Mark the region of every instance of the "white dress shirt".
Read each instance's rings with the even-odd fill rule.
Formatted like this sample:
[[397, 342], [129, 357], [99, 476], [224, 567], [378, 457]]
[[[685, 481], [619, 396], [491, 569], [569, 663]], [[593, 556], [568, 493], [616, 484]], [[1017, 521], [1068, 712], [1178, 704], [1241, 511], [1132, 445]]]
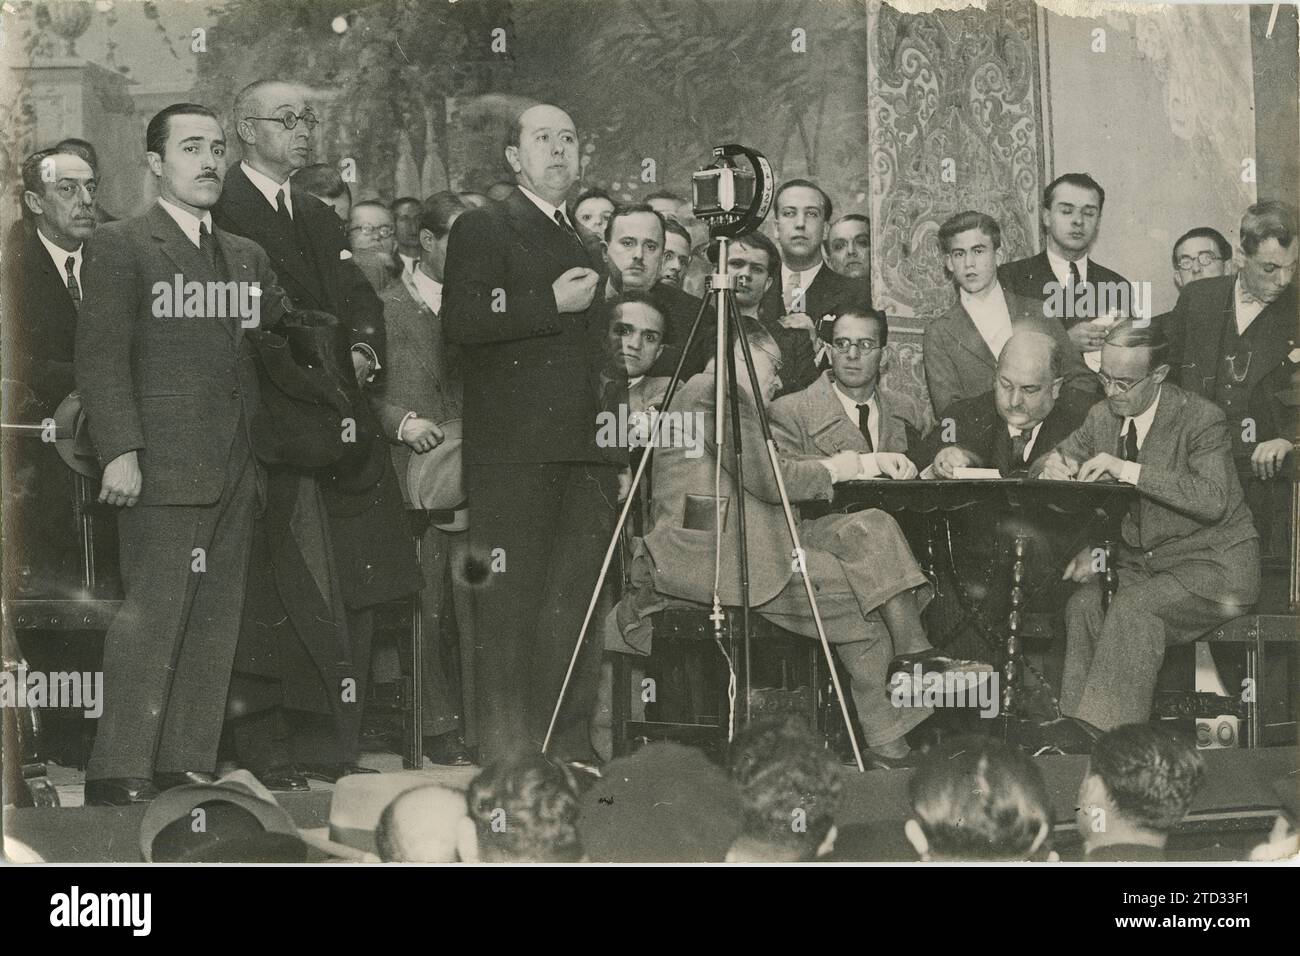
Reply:
[[[1025, 463], [1031, 460], [1032, 456], [1032, 450], [1043, 424], [1041, 420], [1031, 431], [1029, 437], [1026, 442], [1024, 453], [1021, 463]], [[1007, 428], [1009, 436], [1014, 439], [1024, 433], [1023, 429], [1017, 428], [1008, 424]]]
[[252, 167], [245, 161], [241, 161], [241, 168], [252, 184], [267, 200], [273, 209], [278, 209], [277, 195], [282, 189], [285, 197], [285, 205], [292, 220], [293, 216], [291, 190], [288, 178], [279, 183]]
[[80, 245], [73, 251], [64, 250], [49, 240], [37, 226], [36, 232], [41, 242], [53, 260], [59, 275], [66, 284], [67, 274], [66, 261], [71, 256], [74, 261], [73, 271], [78, 287], [82, 287], [81, 276], [81, 269], [83, 257], [84, 243]]
[[[1070, 286], [1070, 261], [1058, 255], [1048, 247], [1046, 251], [1049, 264], [1055, 277], [1063, 288]], [[1088, 264], [1089, 260], [1087, 254], [1081, 258], [1074, 261], [1079, 273], [1081, 282], [1087, 282]]]
[[[1137, 446], [1140, 452], [1146, 436], [1154, 420], [1160, 400], [1161, 390], [1158, 390], [1155, 398], [1147, 409], [1140, 416], [1126, 418], [1121, 430], [1121, 438], [1125, 439], [1130, 428], [1136, 428]], [[1140, 465], [1136, 462], [1126, 462], [1122, 464], [1120, 480], [1128, 484], [1137, 485], [1140, 475]]]
[[206, 224], [209, 235], [212, 235], [213, 224], [210, 211], [205, 210], [201, 219], [188, 211], [165, 199], [160, 197], [158, 202], [162, 209], [168, 213], [196, 247], [200, 247], [200, 223]]
[[1257, 300], [1246, 301], [1243, 297], [1245, 292], [1241, 278], [1239, 275], [1234, 284], [1234, 308], [1237, 330], [1239, 335], [1243, 334], [1246, 330], [1264, 309], [1265, 304]]
[[[868, 427], [873, 449], [880, 450], [880, 409], [877, 398], [877, 393], [873, 391], [871, 396], [865, 403], [860, 403], [840, 390], [837, 384], [832, 382], [833, 392], [843, 407], [848, 418], [860, 430], [860, 412], [857, 405], [862, 404], [867, 405], [869, 417]], [[874, 452], [859, 455], [861, 468], [858, 478], [877, 478], [882, 472]]]
[[411, 280], [422, 301], [436, 314], [440, 314], [442, 302], [443, 284], [429, 276], [422, 268], [418, 267], [411, 274]]
[[418, 271], [419, 263], [418, 257], [408, 255], [399, 251], [398, 254], [400, 260], [403, 264], [403, 272], [410, 274]]
[[996, 281], [982, 296], [974, 296], [960, 289], [961, 304], [974, 323], [977, 330], [996, 359], [1011, 336], [1013, 331], [1010, 313], [1001, 285]]
[[[820, 260], [814, 265], [802, 270], [795, 270], [791, 269], [783, 263], [781, 267], [781, 287], [783, 294], [783, 301], [788, 311], [807, 312], [806, 299], [807, 291], [824, 265]], [[804, 304], [798, 309], [791, 308], [795, 294], [795, 275], [799, 276], [797, 287], [803, 291]], [[821, 317], [813, 317], [815, 321]]]

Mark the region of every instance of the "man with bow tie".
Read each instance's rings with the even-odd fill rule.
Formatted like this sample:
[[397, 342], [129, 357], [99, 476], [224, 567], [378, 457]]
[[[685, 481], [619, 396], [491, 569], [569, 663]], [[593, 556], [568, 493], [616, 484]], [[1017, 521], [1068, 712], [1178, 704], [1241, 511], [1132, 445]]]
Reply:
[[1107, 730], [1148, 719], [1157, 675], [1168, 645], [1188, 643], [1224, 621], [1245, 613], [1259, 596], [1259, 542], [1232, 463], [1230, 429], [1220, 407], [1169, 382], [1169, 345], [1160, 322], [1124, 319], [1109, 332], [1101, 351], [1101, 379], [1107, 398], [1093, 407], [1083, 425], [1042, 461], [1041, 476], [1052, 480], [1115, 481], [1134, 486], [1139, 496], [1123, 519], [1117, 556], [1119, 588], [1108, 610], [1103, 611], [1098, 554], [1089, 544], [1070, 562], [1064, 576], [1080, 584], [1067, 606], [1067, 645], [1060, 704], [1062, 713]]

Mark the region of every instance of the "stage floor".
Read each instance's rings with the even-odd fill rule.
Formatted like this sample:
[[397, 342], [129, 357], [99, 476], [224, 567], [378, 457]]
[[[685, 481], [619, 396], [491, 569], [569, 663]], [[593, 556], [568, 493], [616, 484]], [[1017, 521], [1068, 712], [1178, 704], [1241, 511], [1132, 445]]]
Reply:
[[[1171, 844], [1171, 854], [1183, 860], [1243, 859], [1270, 829], [1279, 804], [1272, 787], [1289, 776], [1293, 785], [1300, 785], [1300, 752], [1295, 747], [1204, 751], [1208, 772], [1193, 807]], [[53, 768], [64, 806], [53, 809], [6, 809], [3, 831], [28, 845], [50, 862], [74, 863], [139, 862], [138, 830], [145, 808], [80, 807], [80, 781], [68, 782], [66, 768]], [[861, 848], [860, 860], [909, 861], [916, 859], [901, 830], [909, 810], [908, 791], [910, 769], [847, 774], [844, 805], [837, 819], [846, 844]], [[1087, 756], [1047, 756], [1035, 758], [1046, 779], [1055, 814], [1054, 842], [1063, 859], [1078, 858], [1078, 838], [1074, 828], [1075, 797], [1087, 762]], [[310, 793], [277, 795], [283, 807], [301, 828], [327, 825], [332, 787], [314, 783]], [[436, 768], [429, 764], [423, 772], [431, 781], [462, 789], [474, 774], [474, 769]], [[385, 771], [401, 770], [399, 757], [367, 753], [365, 763]]]

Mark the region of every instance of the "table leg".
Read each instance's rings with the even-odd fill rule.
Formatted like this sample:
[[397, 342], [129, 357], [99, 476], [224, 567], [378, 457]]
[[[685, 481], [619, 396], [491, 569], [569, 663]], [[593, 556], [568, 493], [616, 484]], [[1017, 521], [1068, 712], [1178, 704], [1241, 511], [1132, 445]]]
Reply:
[[1119, 581], [1115, 567], [1114, 542], [1108, 538], [1103, 544], [1105, 565], [1103, 576], [1102, 603], [1103, 612], [1108, 612], [1113, 598], [1118, 589]]
[[1001, 710], [1004, 715], [1011, 716], [1016, 702], [1016, 694], [1020, 680], [1020, 641], [1021, 609], [1025, 595], [1024, 583], [1026, 574], [1025, 556], [1028, 542], [1024, 536], [1016, 534], [1013, 544], [1013, 561], [1011, 571], [1010, 606], [1008, 617], [1001, 697]]

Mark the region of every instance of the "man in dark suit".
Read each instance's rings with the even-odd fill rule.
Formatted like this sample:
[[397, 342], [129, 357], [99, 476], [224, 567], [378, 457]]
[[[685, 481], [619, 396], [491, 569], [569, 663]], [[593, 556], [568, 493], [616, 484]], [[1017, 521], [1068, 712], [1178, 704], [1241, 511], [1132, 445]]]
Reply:
[[827, 264], [838, 274], [847, 278], [870, 282], [870, 221], [866, 216], [854, 213], [844, 215], [830, 225], [823, 247]]
[[1123, 520], [1118, 562], [1119, 591], [1104, 612], [1096, 575], [1103, 569], [1087, 546], [1069, 564], [1064, 576], [1081, 584], [1067, 605], [1067, 644], [1060, 705], [1062, 713], [1105, 730], [1148, 719], [1157, 674], [1167, 646], [1192, 641], [1216, 625], [1244, 613], [1258, 598], [1260, 569], [1258, 539], [1232, 463], [1229, 430], [1221, 408], [1164, 380], [1169, 375], [1168, 344], [1161, 324], [1140, 320], [1124, 320], [1112, 329], [1102, 350], [1102, 377], [1108, 398], [1092, 407], [1084, 424], [1035, 467], [1047, 480], [1114, 480], [1137, 487], [1138, 497]]
[[[140, 217], [102, 226], [87, 254], [85, 308], [78, 321], [75, 368], [93, 440], [104, 467], [100, 501], [121, 508], [118, 521], [125, 600], [105, 639], [105, 704], [87, 771], [87, 804], [123, 804], [151, 799], [162, 788], [210, 779], [216, 756], [243, 599], [252, 519], [262, 482], [250, 450], [249, 424], [259, 404], [259, 388], [244, 327], [275, 318], [285, 305], [268, 258], [256, 244], [212, 227], [210, 209], [219, 196], [226, 164], [224, 135], [217, 117], [202, 106], [181, 103], [162, 110], [147, 125], [147, 161], [159, 187], [160, 201]], [[207, 292], [192, 315], [193, 297], [176, 313], [172, 294], [154, 291], [186, 282], [202, 283]], [[226, 283], [250, 292], [251, 315], [215, 293]]]
[[[444, 338], [442, 326], [444, 268], [450, 231], [456, 219], [469, 208], [454, 192], [443, 191], [428, 198], [417, 230], [422, 254], [414, 270], [399, 276], [382, 292], [389, 349], [389, 365], [374, 390], [378, 414], [391, 445], [392, 460], [408, 508], [419, 508], [419, 490], [410, 486], [412, 464], [444, 442], [444, 424], [462, 418], [463, 386], [460, 356]], [[467, 739], [472, 745], [471, 720], [473, 685], [472, 595], [462, 572], [468, 558], [468, 533], [463, 525], [463, 510], [453, 515], [431, 516], [421, 535], [420, 563], [424, 579], [421, 597], [424, 699], [424, 752], [435, 764], [468, 765]], [[451, 642], [451, 610], [454, 597], [456, 627], [460, 634], [461, 680], [457, 682], [464, 699], [464, 710], [458, 708], [452, 684], [443, 670], [443, 651]]]
[[1163, 861], [1169, 836], [1185, 817], [1205, 776], [1205, 764], [1192, 741], [1156, 724], [1129, 724], [1109, 731], [1096, 740], [1078, 792], [1075, 817], [1088, 862], [1115, 861], [1132, 862]]
[[[82, 273], [84, 243], [94, 234], [97, 181], [92, 167], [77, 154], [49, 149], [33, 153], [23, 162], [23, 219], [12, 228], [5, 245], [2, 296], [5, 418], [9, 423], [40, 424], [52, 417], [61, 401], [75, 388], [73, 364], [77, 317], [83, 298]], [[49, 446], [38, 441], [20, 440], [6, 444], [6, 548], [10, 573], [24, 566], [23, 584], [35, 592], [54, 593], [62, 583], [76, 582], [76, 540], [72, 506], [72, 474]]]
[[915, 478], [917, 469], [912, 460], [920, 447], [925, 423], [914, 420], [880, 385], [881, 364], [888, 338], [888, 322], [883, 312], [852, 306], [841, 312], [832, 325], [831, 370], [801, 391], [781, 397], [773, 403], [771, 413], [773, 433], [778, 446], [788, 454], [827, 457], [847, 449], [862, 455], [862, 478]]
[[928, 391], [937, 417], [944, 418], [951, 403], [987, 394], [993, 386], [997, 357], [1014, 330], [1026, 327], [1037, 328], [1054, 337], [1062, 347], [1062, 370], [1066, 386], [1097, 398], [1097, 383], [1058, 322], [1044, 319], [1037, 301], [1013, 293], [1000, 281], [995, 258], [1001, 243], [1000, 225], [991, 216], [968, 210], [949, 218], [941, 225], [937, 239], [945, 256], [944, 265], [956, 287], [959, 298], [945, 315], [928, 323], [924, 336], [923, 357]]
[[1050, 335], [1029, 327], [1015, 332], [1002, 349], [992, 392], [949, 405], [944, 422], [933, 430], [925, 449], [917, 453], [917, 463], [923, 467], [922, 478], [954, 479], [957, 467], [995, 468], [1003, 477], [1024, 476], [1036, 460], [1049, 452], [1082, 424], [1093, 401], [1076, 390], [1063, 389], [1064, 354], [1068, 349]]
[[1249, 207], [1241, 222], [1241, 267], [1237, 274], [1187, 283], [1169, 319], [1174, 358], [1174, 380], [1188, 391], [1212, 401], [1224, 410], [1232, 440], [1234, 461], [1265, 552], [1285, 552], [1290, 543], [1290, 486], [1294, 472], [1293, 443], [1295, 436], [1276, 396], [1278, 377], [1288, 378], [1300, 357], [1296, 350], [1300, 329], [1295, 277], [1299, 247], [1296, 209], [1284, 203], [1268, 200]]
[[289, 175], [309, 162], [311, 134], [318, 122], [301, 89], [292, 84], [259, 79], [237, 95], [232, 113], [235, 129], [244, 151], [243, 160], [230, 171], [213, 214], [220, 228], [254, 240], [269, 254], [281, 285], [298, 308], [324, 311], [347, 323], [353, 333], [354, 363], [363, 381], [383, 367], [385, 349], [382, 304], [347, 249], [343, 227], [334, 211], [291, 181]]
[[1105, 198], [1104, 189], [1087, 173], [1067, 173], [1052, 181], [1044, 190], [1041, 222], [1046, 235], [1045, 249], [1037, 255], [1003, 264], [998, 273], [1005, 289], [1032, 301], [1041, 302], [1044, 317], [1062, 322], [1075, 346], [1095, 372], [1099, 366], [1099, 354], [1108, 326], [1104, 319], [1112, 310], [1134, 316], [1131, 285], [1122, 275], [1091, 260], [1090, 253], [1098, 237]]
[[829, 340], [829, 319], [848, 306], [871, 306], [870, 278], [850, 279], [835, 272], [823, 260], [823, 244], [832, 213], [831, 199], [820, 186], [806, 179], [792, 179], [781, 185], [775, 195], [772, 208], [781, 255], [779, 275], [774, 272], [772, 285], [764, 297], [762, 317], [769, 326], [776, 322], [786, 327], [802, 329], [814, 337]]
[[[444, 334], [464, 347], [466, 488], [471, 508], [471, 546], [490, 568], [487, 585], [480, 591], [476, 665], [482, 760], [486, 763], [517, 749], [541, 749], [614, 523], [620, 469], [626, 466], [626, 449], [597, 447], [599, 381], [605, 358], [602, 309], [592, 304], [603, 278], [562, 207], [579, 169], [578, 137], [571, 117], [555, 106], [538, 104], [522, 112], [509, 131], [504, 153], [519, 186], [499, 203], [464, 213], [452, 227], [446, 266]], [[551, 743], [551, 752], [562, 759], [594, 758], [587, 727], [599, 677], [600, 643], [588, 632]]]

